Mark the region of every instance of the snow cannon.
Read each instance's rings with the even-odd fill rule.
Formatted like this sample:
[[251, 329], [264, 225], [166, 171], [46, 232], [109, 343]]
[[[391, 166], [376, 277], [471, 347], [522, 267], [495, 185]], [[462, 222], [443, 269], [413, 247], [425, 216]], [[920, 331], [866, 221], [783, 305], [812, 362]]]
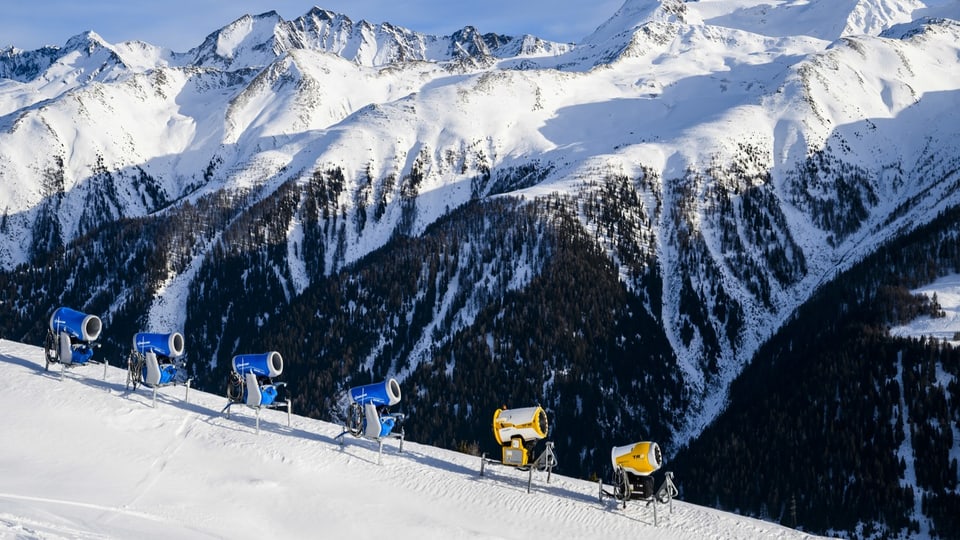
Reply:
[[[653, 474], [663, 466], [663, 456], [659, 446], [656, 442], [644, 441], [626, 445], [613, 447], [611, 451], [611, 460], [614, 471], [612, 492], [605, 491], [601, 481], [599, 497], [602, 502], [604, 496], [615, 498], [623, 503], [625, 509], [627, 500], [636, 500], [647, 501], [648, 506], [652, 503], [670, 503], [678, 492], [673, 480], [673, 472], [666, 472], [664, 480], [659, 489], [655, 490], [655, 479]], [[657, 519], [656, 504], [653, 505], [655, 525]]]
[[231, 364], [234, 372], [244, 379], [244, 388], [241, 398], [244, 403], [252, 407], [271, 406], [277, 398], [278, 392], [276, 387], [270, 379], [281, 374], [283, 369], [283, 361], [281, 356], [277, 351], [259, 354], [246, 354], [234, 356]]
[[133, 349], [142, 354], [146, 354], [149, 352], [170, 358], [177, 358], [184, 354], [184, 336], [178, 332], [166, 333], [148, 333], [142, 332], [134, 335], [133, 342]]
[[399, 383], [392, 378], [381, 382], [354, 387], [349, 390], [349, 395], [351, 402], [347, 412], [347, 422], [344, 433], [349, 432], [355, 436], [378, 440], [391, 436], [393, 429], [403, 418], [403, 414], [390, 414], [386, 409], [401, 402], [401, 393]]
[[625, 471], [640, 476], [648, 476], [660, 469], [663, 463], [661, 450], [658, 443], [646, 441], [628, 445], [612, 447], [611, 458], [614, 469], [621, 468]]
[[[44, 369], [49, 370], [51, 362], [61, 364], [61, 379], [63, 375], [63, 368], [87, 364], [91, 361], [95, 347], [100, 346], [93, 343], [100, 335], [102, 328], [102, 323], [99, 317], [87, 314], [65, 307], [60, 307], [51, 314], [49, 321], [49, 327], [44, 345], [46, 365]], [[104, 378], [106, 375], [106, 364], [104, 364]]]
[[259, 377], [265, 377], [272, 378], [280, 375], [283, 370], [283, 360], [281, 356], [278, 352], [270, 352], [259, 354], [246, 354], [234, 356], [232, 363], [232, 368], [237, 374], [245, 376], [249, 374]]
[[512, 467], [528, 471], [527, 489], [530, 493], [534, 471], [547, 471], [547, 483], [549, 483], [553, 467], [557, 467], [557, 458], [554, 452], [554, 443], [546, 440], [544, 449], [535, 459], [531, 459], [537, 444], [548, 436], [549, 430], [547, 415], [543, 408], [538, 405], [533, 407], [509, 409], [504, 406], [494, 412], [492, 424], [494, 436], [502, 451], [501, 460], [488, 459], [485, 453], [481, 456], [480, 476], [484, 475], [487, 463]]
[[61, 307], [54, 311], [50, 318], [50, 330], [57, 336], [61, 333], [65, 333], [70, 337], [80, 341], [91, 342], [97, 340], [102, 330], [102, 323], [98, 316], [86, 314], [66, 307]]
[[257, 418], [257, 431], [259, 434], [259, 416], [261, 408], [287, 408], [288, 426], [291, 422], [291, 400], [287, 399], [283, 401], [278, 400], [279, 389], [287, 385], [283, 382], [274, 383], [272, 378], [280, 375], [283, 370], [283, 357], [276, 351], [264, 353], [254, 354], [243, 354], [234, 356], [231, 362], [232, 370], [228, 377], [226, 393], [229, 401], [222, 412], [227, 412], [228, 417], [231, 405], [242, 403], [256, 410]]
[[385, 406], [387, 407], [395, 405], [401, 401], [401, 393], [399, 385], [395, 379], [391, 378], [382, 382], [354, 387], [350, 389], [349, 394], [352, 401], [362, 406], [370, 403], [377, 407]]
[[[400, 440], [401, 453], [404, 435], [401, 424], [405, 417], [403, 413], [391, 413], [387, 410], [401, 401], [401, 393], [399, 384], [395, 379], [391, 378], [380, 382], [350, 388], [349, 393], [350, 402], [347, 410], [345, 424], [342, 431], [338, 437], [343, 446], [343, 437], [347, 432], [354, 436], [377, 441], [382, 453], [382, 441], [387, 438], [395, 438]], [[393, 431], [399, 426], [399, 432]]]
[[135, 334], [132, 341], [132, 346], [128, 359], [127, 388], [135, 389], [141, 384], [153, 388], [153, 403], [155, 407], [157, 389], [164, 386], [181, 384], [186, 386], [186, 399], [188, 400], [191, 381], [183, 355], [185, 350], [183, 335], [179, 332], [161, 333], [140, 332]]
[[520, 467], [528, 466], [530, 452], [539, 440], [546, 438], [548, 434], [548, 423], [546, 413], [540, 406], [514, 409], [499, 408], [493, 415], [493, 429], [495, 438], [502, 448], [502, 464]]

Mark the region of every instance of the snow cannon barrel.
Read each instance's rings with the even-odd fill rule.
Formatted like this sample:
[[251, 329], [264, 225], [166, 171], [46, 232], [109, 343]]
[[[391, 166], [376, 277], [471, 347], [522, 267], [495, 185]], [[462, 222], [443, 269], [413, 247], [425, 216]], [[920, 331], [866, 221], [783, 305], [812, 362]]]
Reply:
[[133, 342], [133, 346], [136, 351], [141, 354], [145, 354], [149, 352], [173, 358], [183, 355], [184, 351], [184, 336], [178, 332], [168, 333], [149, 333], [141, 332], [134, 335]]
[[351, 388], [349, 392], [351, 400], [360, 405], [371, 403], [376, 406], [393, 406], [401, 401], [401, 393], [399, 385], [395, 379], [392, 378], [381, 382]]
[[74, 338], [88, 342], [95, 341], [100, 335], [102, 328], [102, 323], [99, 317], [87, 314], [65, 307], [60, 307], [53, 312], [50, 319], [50, 328], [55, 335], [64, 332]]
[[614, 468], [622, 467], [625, 471], [642, 476], [648, 476], [662, 467], [662, 454], [659, 445], [654, 442], [645, 441], [628, 445], [613, 447], [611, 454], [611, 459]]
[[520, 437], [525, 443], [534, 442], [546, 438], [548, 433], [548, 424], [546, 412], [539, 406], [515, 409], [497, 409], [493, 418], [493, 429], [495, 438], [501, 446], [510, 445], [513, 438]]
[[234, 356], [232, 362], [232, 367], [235, 372], [242, 375], [249, 373], [259, 376], [274, 377], [278, 376], [282, 373], [283, 367], [283, 361], [281, 355], [277, 352], [270, 352], [258, 354], [246, 354]]

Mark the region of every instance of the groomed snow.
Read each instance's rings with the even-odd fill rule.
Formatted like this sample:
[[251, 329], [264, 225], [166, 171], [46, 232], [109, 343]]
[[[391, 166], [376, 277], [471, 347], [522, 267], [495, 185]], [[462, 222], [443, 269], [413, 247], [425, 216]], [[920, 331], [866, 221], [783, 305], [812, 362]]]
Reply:
[[924, 336], [947, 342], [954, 346], [960, 345], [960, 340], [955, 339], [960, 331], [960, 274], [952, 274], [940, 278], [930, 284], [911, 291], [912, 294], [922, 294], [932, 298], [934, 294], [943, 311], [946, 316], [939, 318], [932, 318], [928, 316], [922, 316], [905, 325], [895, 327], [890, 330], [891, 335], [906, 337], [920, 337]]
[[[287, 428], [285, 412], [264, 411], [260, 435], [256, 435], [253, 412], [244, 408], [228, 419], [220, 414], [225, 398], [192, 390], [187, 403], [183, 386], [161, 389], [155, 409], [147, 390], [125, 391], [125, 370], [113, 367], [90, 366], [74, 369], [60, 382], [58, 372], [44, 370], [42, 348], [0, 339], [0, 373], [5, 389], [0, 395], [4, 415], [0, 416], [0, 539], [109, 538], [344, 538], [348, 537], [435, 538], [661, 538], [665, 539], [742, 538], [811, 538], [806, 534], [769, 523], [676, 501], [671, 512], [661, 505], [659, 527], [654, 527], [652, 512], [636, 503], [621, 511], [610, 499], [600, 504], [595, 483], [554, 475], [548, 485], [544, 474], [535, 474], [533, 492], [527, 494], [525, 473], [496, 466], [481, 478], [477, 457], [407, 442], [400, 454], [394, 441], [386, 444], [380, 466], [375, 443], [350, 438], [342, 451], [333, 438], [340, 432], [337, 425], [296, 416]], [[563, 448], [557, 448], [562, 468]]]

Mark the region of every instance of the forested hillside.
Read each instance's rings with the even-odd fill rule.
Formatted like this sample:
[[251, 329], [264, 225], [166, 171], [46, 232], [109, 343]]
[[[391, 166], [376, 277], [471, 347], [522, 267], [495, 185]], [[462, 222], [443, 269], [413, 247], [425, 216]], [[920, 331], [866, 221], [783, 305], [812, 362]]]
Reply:
[[753, 362], [731, 387], [728, 408], [702, 436], [680, 452], [674, 464], [683, 495], [689, 500], [747, 513], [825, 534], [851, 534], [863, 538], [909, 536], [922, 532], [941, 538], [960, 538], [960, 501], [956, 438], [960, 430], [960, 350], [937, 340], [890, 337], [888, 328], [922, 315], [943, 316], [937, 303], [908, 291], [946, 274], [960, 272], [960, 210], [953, 209], [911, 235], [893, 241], [833, 281], [824, 285], [756, 355]]
[[[404, 411], [411, 416], [406, 429], [412, 439], [442, 446], [496, 450], [490, 425], [496, 407], [542, 405], [548, 410], [567, 473], [588, 476], [608, 466], [607, 452], [595, 450], [622, 438], [620, 425], [643, 426], [644, 435], [669, 442], [671, 430], [680, 422], [675, 413], [687, 405], [669, 342], [641, 299], [629, 292], [611, 263], [575, 217], [576, 203], [567, 197], [552, 197], [530, 202], [505, 197], [475, 202], [453, 212], [417, 238], [397, 236], [386, 246], [340, 272], [319, 280], [276, 316], [265, 316], [261, 330], [237, 336], [236, 349], [281, 350], [287, 360], [284, 374], [299, 412], [321, 418], [337, 418], [343, 411], [342, 394], [349, 386], [380, 379], [390, 373], [403, 373]], [[200, 320], [220, 324], [217, 309], [231, 317], [258, 317], [257, 313], [210, 303], [201, 296], [190, 303]], [[249, 269], [249, 265], [224, 266], [218, 279], [201, 278], [197, 282], [220, 287], [234, 282], [236, 295], [243, 295], [243, 279], [260, 282], [250, 271], [229, 280], [230, 268]], [[214, 371], [200, 376], [207, 386], [226, 379], [226, 363], [222, 360]], [[212, 354], [201, 335], [188, 334], [202, 354]], [[231, 298], [229, 291], [203, 292], [217, 298]], [[653, 265], [649, 279], [658, 279]], [[187, 328], [204, 328], [202, 321]]]

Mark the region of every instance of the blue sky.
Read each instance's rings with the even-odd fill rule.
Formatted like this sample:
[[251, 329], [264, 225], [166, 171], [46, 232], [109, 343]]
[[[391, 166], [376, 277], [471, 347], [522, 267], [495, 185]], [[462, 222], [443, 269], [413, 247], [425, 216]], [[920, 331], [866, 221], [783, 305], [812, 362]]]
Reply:
[[46, 45], [62, 45], [72, 36], [91, 29], [111, 43], [137, 39], [183, 52], [200, 44], [205, 36], [245, 14], [257, 14], [273, 10], [288, 20], [298, 17], [316, 6], [345, 14], [354, 20], [364, 19], [374, 23], [388, 22], [426, 33], [446, 35], [466, 25], [473, 25], [481, 31], [508, 34], [532, 34], [554, 41], [578, 42], [617, 11], [624, 0], [486, 0], [480, 1], [432, 0], [328, 0], [323, 2], [307, 0], [167, 0], [163, 2], [146, 0], [13, 0], [0, 8], [0, 49], [11, 45], [28, 51]]

